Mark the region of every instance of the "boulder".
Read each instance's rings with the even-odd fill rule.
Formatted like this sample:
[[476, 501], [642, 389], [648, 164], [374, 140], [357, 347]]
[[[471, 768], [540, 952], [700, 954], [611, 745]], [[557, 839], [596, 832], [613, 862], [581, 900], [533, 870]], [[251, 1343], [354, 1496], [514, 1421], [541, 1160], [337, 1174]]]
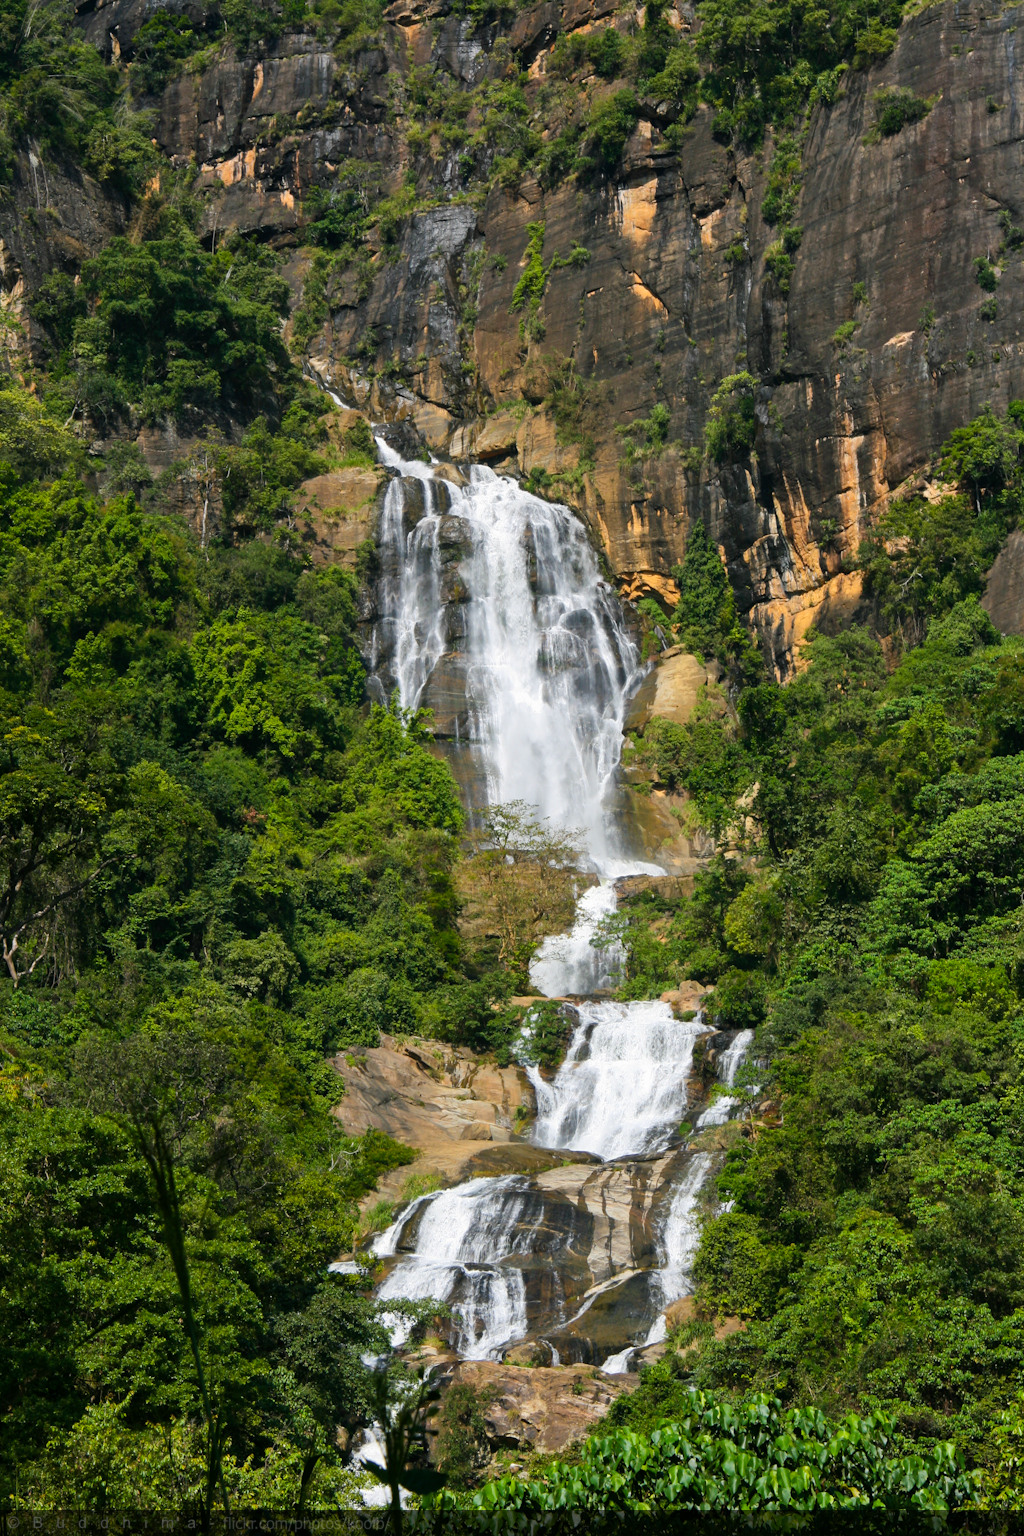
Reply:
[[620, 902], [649, 892], [663, 900], [681, 902], [692, 897], [694, 890], [694, 881], [692, 876], [668, 876], [632, 875], [617, 878], [614, 882], [614, 887]]
[[[533, 1109], [533, 1091], [520, 1068], [489, 1065], [483, 1070], [474, 1054], [433, 1041], [410, 1039], [400, 1043], [382, 1035], [379, 1048], [340, 1052], [331, 1063], [344, 1082], [345, 1093], [334, 1113], [347, 1135], [361, 1135], [372, 1125], [422, 1153], [415, 1169], [417, 1175], [437, 1175], [444, 1184], [459, 1182], [473, 1172], [501, 1173], [550, 1167], [551, 1155], [517, 1142], [512, 1128], [518, 1111]], [[406, 1166], [385, 1177], [369, 1200], [397, 1197], [411, 1172]], [[481, 1144], [507, 1141], [508, 1145], [482, 1151]], [[489, 1158], [492, 1166], [476, 1166], [480, 1158]]]
[[626, 731], [642, 731], [654, 716], [658, 716], [679, 725], [686, 724], [703, 694], [710, 700], [716, 712], [723, 715], [727, 712], [726, 702], [720, 694], [706, 692], [719, 673], [718, 665], [706, 666], [694, 656], [677, 648], [671, 648], [662, 655], [645, 678], [629, 707], [625, 723]]
[[376, 506], [381, 477], [377, 470], [361, 466], [331, 471], [303, 482], [296, 494], [296, 514], [306, 523], [305, 538], [310, 558], [317, 564], [339, 564], [351, 569], [355, 566], [357, 549], [373, 533], [376, 520]]
[[616, 1397], [636, 1386], [636, 1376], [604, 1376], [592, 1368], [567, 1366], [542, 1367], [483, 1361], [465, 1361], [455, 1368], [452, 1379], [472, 1386], [480, 1394], [488, 1444], [493, 1451], [504, 1449], [559, 1452], [573, 1440], [585, 1437], [606, 1413]]
[[660, 995], [660, 1000], [669, 1004], [677, 1017], [696, 1012], [700, 1009], [704, 996], [711, 989], [697, 982], [688, 979], [680, 982], [677, 988], [667, 990]]
[[1004, 635], [1024, 635], [1024, 532], [1015, 528], [1009, 535], [988, 574], [986, 590], [981, 602], [995, 625]]
[[486, 419], [474, 441], [471, 450], [475, 458], [487, 461], [506, 458], [515, 452], [520, 423], [516, 416], [509, 413], [501, 413]]

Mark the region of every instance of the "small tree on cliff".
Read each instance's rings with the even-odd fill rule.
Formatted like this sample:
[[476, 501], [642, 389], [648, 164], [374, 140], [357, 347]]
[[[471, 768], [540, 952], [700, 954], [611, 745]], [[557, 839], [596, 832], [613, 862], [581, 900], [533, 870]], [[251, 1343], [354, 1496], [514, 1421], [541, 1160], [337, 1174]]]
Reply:
[[498, 962], [519, 977], [524, 971], [540, 934], [565, 930], [571, 924], [575, 893], [575, 870], [581, 847], [580, 833], [551, 826], [523, 801], [516, 801], [488, 807], [481, 826], [470, 836], [471, 855], [462, 866], [459, 881], [470, 923], [497, 940]]
[[683, 563], [673, 568], [672, 575], [679, 585], [680, 595], [671, 621], [680, 643], [706, 661], [716, 657], [724, 663], [736, 665], [752, 680], [760, 670], [760, 659], [737, 614], [734, 596], [727, 572], [716, 547], [702, 523], [698, 522], [690, 531]]

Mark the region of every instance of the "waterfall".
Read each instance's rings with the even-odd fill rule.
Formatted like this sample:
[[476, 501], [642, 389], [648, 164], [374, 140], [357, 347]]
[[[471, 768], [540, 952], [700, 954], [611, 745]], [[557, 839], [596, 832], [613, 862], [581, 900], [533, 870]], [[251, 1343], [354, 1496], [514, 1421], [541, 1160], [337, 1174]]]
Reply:
[[627, 1004], [613, 1002], [580, 1004], [580, 1019], [564, 1061], [551, 1085], [544, 1083], [536, 1069], [529, 1070], [538, 1095], [538, 1115], [531, 1138], [539, 1146], [587, 1151], [607, 1160], [625, 1156], [649, 1155], [666, 1147], [685, 1110], [694, 1043], [707, 1026], [677, 1021], [667, 1003], [652, 1001]]
[[685, 1294], [690, 1270], [699, 1239], [699, 1230], [696, 1218], [697, 1203], [711, 1169], [712, 1158], [706, 1153], [694, 1153], [691, 1158], [684, 1177], [674, 1194], [661, 1235], [660, 1244], [662, 1263], [659, 1276], [663, 1307]]
[[[698, 1202], [712, 1170], [712, 1158], [702, 1151], [691, 1156], [682, 1179], [674, 1192], [659, 1238], [660, 1269], [657, 1273], [659, 1312], [643, 1340], [609, 1357], [602, 1366], [604, 1372], [614, 1375], [628, 1371], [638, 1349], [663, 1342], [667, 1335], [664, 1311], [672, 1302], [690, 1294], [690, 1273], [700, 1237], [697, 1213]], [[753, 1040], [754, 1030], [739, 1031], [721, 1058], [718, 1076], [725, 1087], [731, 1087]], [[732, 1118], [741, 1099], [723, 1094], [697, 1120], [695, 1131], [722, 1125]]]
[[[720, 1078], [725, 1087], [733, 1088], [739, 1068], [747, 1054], [754, 1037], [754, 1030], [741, 1030], [722, 1056]], [[742, 1101], [736, 1096], [726, 1094], [718, 1097], [703, 1111], [696, 1123], [695, 1130], [701, 1130], [722, 1125], [732, 1118], [736, 1107]]]
[[586, 890], [577, 902], [574, 925], [569, 933], [545, 937], [529, 967], [531, 982], [544, 995], [550, 997], [586, 996], [611, 987], [618, 953], [613, 949], [604, 950], [593, 947], [592, 941], [602, 920], [616, 911], [616, 898], [613, 883], [603, 879], [599, 884]]
[[[452, 1303], [456, 1347], [465, 1358], [484, 1359], [500, 1351], [501, 1347], [527, 1331], [525, 1282], [521, 1270], [505, 1260], [532, 1252], [539, 1199], [525, 1178], [514, 1175], [501, 1178], [472, 1180], [453, 1189], [418, 1198], [374, 1244], [374, 1252], [382, 1257], [400, 1253], [411, 1235], [413, 1246], [377, 1289], [380, 1300], [435, 1300]], [[394, 1325], [393, 1343], [404, 1342], [402, 1324]]]
[[386, 654], [403, 705], [415, 707], [445, 647], [444, 608], [441, 594], [440, 527], [433, 474], [422, 464], [403, 465], [403, 474], [415, 481], [423, 512], [407, 530], [408, 492], [401, 479], [391, 480], [386, 493], [378, 539], [380, 564], [380, 616], [374, 630], [371, 664], [376, 669], [381, 655]]
[[382, 438], [376, 439], [383, 462], [399, 472], [388, 488], [379, 534], [380, 575], [371, 656], [371, 690], [384, 702], [395, 685], [407, 709], [445, 702], [444, 732], [458, 743], [471, 743], [484, 779], [487, 803], [524, 801], [555, 827], [582, 830], [594, 866], [609, 876], [638, 868], [625, 855], [616, 825], [615, 793], [626, 704], [642, 676], [639, 655], [612, 589], [603, 578], [582, 524], [568, 508], [528, 494], [514, 481], [474, 464], [463, 486], [441, 476], [432, 465], [402, 459]]
[[[590, 942], [617, 905], [613, 880], [620, 874], [663, 871], [633, 858], [617, 778], [627, 702], [643, 675], [638, 651], [580, 521], [566, 507], [545, 501], [480, 465], [468, 470], [404, 459], [378, 437], [381, 458], [396, 474], [388, 486], [378, 537], [380, 568], [370, 650], [369, 690], [382, 703], [397, 689], [403, 707], [433, 709], [435, 734], [467, 781], [471, 806], [522, 801], [555, 828], [582, 832], [588, 864], [601, 878], [581, 895], [572, 931], [545, 939], [531, 966], [531, 981], [544, 996], [584, 998], [566, 1059], [551, 1082], [530, 1067], [539, 1110], [531, 1138], [538, 1146], [590, 1154], [601, 1159], [648, 1158], [670, 1146], [685, 1111], [695, 1042], [706, 1026], [680, 1022], [662, 1002], [618, 1003], [594, 999], [613, 985], [619, 952]], [[481, 1178], [413, 1201], [373, 1246], [388, 1271], [377, 1292], [382, 1301], [435, 1299], [451, 1306], [453, 1346], [467, 1358], [500, 1357], [507, 1345], [540, 1328], [558, 1335], [619, 1282], [614, 1278], [594, 1287], [567, 1324], [565, 1298], [584, 1294], [579, 1277], [595, 1219], [564, 1198], [558, 1216], [528, 1177]], [[656, 1237], [659, 1268], [629, 1271], [642, 1287], [625, 1336], [634, 1336], [658, 1307], [647, 1341], [664, 1336], [663, 1307], [685, 1293], [698, 1236], [697, 1203], [714, 1164], [709, 1153], [688, 1156]], [[723, 1082], [730, 1088], [750, 1037], [723, 1055]], [[723, 1096], [704, 1116], [729, 1117], [737, 1101]], [[639, 1344], [635, 1343], [604, 1367], [625, 1370]], [[401, 1343], [409, 1331], [396, 1317], [393, 1341]], [[576, 1278], [565, 1289], [556, 1259]]]

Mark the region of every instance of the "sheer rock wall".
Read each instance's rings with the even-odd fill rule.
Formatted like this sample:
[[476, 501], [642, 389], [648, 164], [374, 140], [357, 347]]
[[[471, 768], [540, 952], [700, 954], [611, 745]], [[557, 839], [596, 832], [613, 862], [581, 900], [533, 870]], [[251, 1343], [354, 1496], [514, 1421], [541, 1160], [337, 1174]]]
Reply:
[[[262, 59], [238, 59], [227, 46], [203, 74], [182, 73], [155, 104], [155, 136], [177, 166], [194, 165], [197, 184], [210, 192], [203, 221], [208, 238], [237, 227], [294, 247], [302, 244], [303, 199], [347, 160], [378, 168], [383, 190], [397, 193], [412, 166], [421, 210], [399, 220], [395, 244], [331, 281], [327, 323], [306, 349], [306, 367], [350, 404], [413, 422], [435, 451], [478, 456], [516, 472], [571, 473], [551, 491], [579, 506], [628, 596], [673, 594], [671, 575], [694, 519], [703, 518], [723, 551], [742, 607], [770, 642], [783, 675], [811, 622], [833, 627], [870, 614], [852, 560], [864, 531], [895, 489], [924, 475], [942, 439], [989, 401], [997, 409], [1024, 392], [1020, 255], [1003, 257], [994, 320], [983, 318], [974, 258], [999, 260], [1001, 211], [1024, 223], [1024, 75], [1016, 68], [1017, 10], [973, 1], [932, 5], [904, 23], [894, 54], [871, 70], [847, 73], [835, 104], [814, 108], [804, 149], [802, 189], [790, 221], [804, 231], [787, 294], [765, 266], [765, 252], [780, 232], [761, 217], [772, 144], [751, 155], [715, 141], [709, 111], [698, 110], [677, 153], [642, 120], [614, 178], [544, 189], [527, 173], [516, 190], [468, 197], [456, 149], [411, 152], [405, 87], [410, 69], [431, 63], [463, 91], [503, 74], [512, 51], [529, 72], [528, 92], [542, 88], [555, 35], [609, 20], [608, 0], [551, 0], [520, 12], [507, 34], [448, 13], [448, 0], [394, 0], [378, 46], [343, 62], [313, 36], [284, 36]], [[76, 209], [69, 194], [40, 222], [0, 209], [0, 282], [7, 292], [63, 261], [62, 238], [88, 245], [123, 215], [83, 182]], [[757, 443], [748, 458], [722, 467], [700, 458], [710, 398], [723, 378], [742, 369], [759, 379]], [[525, 338], [512, 302], [533, 222], [544, 222], [543, 262], [583, 245], [590, 260], [550, 270], [539, 314], [543, 337]], [[549, 406], [551, 368], [571, 366], [588, 390], [584, 425], [595, 446], [593, 470], [572, 478], [580, 447], [560, 442]], [[85, 35], [110, 53], [128, 59], [145, 0], [83, 7]], [[924, 120], [871, 144], [875, 92], [902, 86], [934, 102]], [[621, 428], [649, 415], [657, 400], [670, 408], [669, 446], [631, 466], [624, 463]], [[38, 202], [29, 165], [21, 169], [25, 200]], [[671, 18], [685, 32], [693, 19], [683, 6]], [[846, 321], [858, 323], [845, 343], [833, 338]]]

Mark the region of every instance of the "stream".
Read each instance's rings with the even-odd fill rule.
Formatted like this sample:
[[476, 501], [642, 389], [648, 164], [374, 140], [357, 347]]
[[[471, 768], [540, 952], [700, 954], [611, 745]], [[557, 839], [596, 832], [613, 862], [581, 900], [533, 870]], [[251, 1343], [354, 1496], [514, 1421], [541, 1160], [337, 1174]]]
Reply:
[[[623, 875], [664, 872], [645, 858], [619, 775], [624, 715], [645, 671], [617, 595], [603, 577], [583, 526], [568, 508], [532, 496], [513, 481], [475, 464], [465, 476], [448, 466], [405, 460], [380, 437], [380, 458], [392, 470], [379, 533], [380, 568], [371, 649], [370, 692], [383, 703], [397, 690], [404, 708], [432, 707], [437, 731], [471, 812], [488, 803], [524, 802], [557, 828], [579, 829], [585, 841], [584, 866], [598, 879], [580, 896], [572, 930], [544, 940], [531, 966], [531, 980], [541, 995], [576, 998], [576, 1025], [563, 1063], [551, 1079], [524, 1062], [538, 1105], [529, 1141], [553, 1154], [550, 1169], [477, 1179], [412, 1201], [373, 1245], [388, 1270], [377, 1292], [382, 1300], [435, 1298], [450, 1303], [450, 1343], [465, 1359], [497, 1358], [523, 1340], [540, 1341], [551, 1362], [585, 1360], [619, 1372], [629, 1369], [636, 1351], [665, 1338], [665, 1307], [691, 1292], [690, 1271], [718, 1159], [688, 1142], [743, 1112], [744, 1094], [721, 1091], [710, 1100], [694, 1067], [696, 1048], [713, 1034], [700, 1018], [682, 1023], [666, 1002], [608, 1002], [616, 955], [590, 943], [603, 919], [616, 910], [615, 880]], [[714, 1038], [713, 1062], [722, 1091], [732, 1088], [753, 1037], [745, 1031]]]

